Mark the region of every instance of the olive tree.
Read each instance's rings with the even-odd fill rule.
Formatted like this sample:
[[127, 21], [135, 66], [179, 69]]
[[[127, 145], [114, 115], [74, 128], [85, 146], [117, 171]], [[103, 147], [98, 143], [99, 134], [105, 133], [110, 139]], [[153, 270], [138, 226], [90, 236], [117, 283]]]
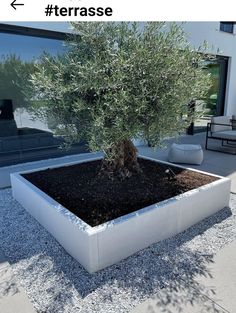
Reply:
[[203, 98], [209, 88], [210, 77], [204, 70], [203, 48], [194, 49], [190, 46], [182, 29], [179, 25], [154, 22], [147, 23], [79, 22], [72, 24], [75, 35], [67, 41], [67, 52], [62, 56], [51, 57], [45, 54], [37, 65], [37, 70], [31, 79], [35, 92], [38, 103], [44, 103], [44, 114], [55, 118], [60, 132], [67, 136], [69, 142], [76, 142], [82, 138], [87, 140], [89, 146], [92, 151], [104, 151], [104, 157], [101, 172], [111, 177], [125, 178], [140, 170], [137, 158], [137, 151], [132, 141], [133, 137], [148, 140], [152, 146], [158, 146], [164, 138], [180, 133], [186, 128], [193, 117], [189, 115], [188, 104], [192, 101]]

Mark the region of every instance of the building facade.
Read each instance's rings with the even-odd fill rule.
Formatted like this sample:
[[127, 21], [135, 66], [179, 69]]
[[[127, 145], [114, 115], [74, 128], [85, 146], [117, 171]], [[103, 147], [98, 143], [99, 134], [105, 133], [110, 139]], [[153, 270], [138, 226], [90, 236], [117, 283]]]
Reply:
[[[221, 105], [221, 109], [219, 113], [223, 113], [225, 115], [236, 115], [236, 46], [236, 27], [233, 22], [229, 23], [229, 22], [188, 22], [183, 24], [184, 29], [188, 35], [188, 38], [193, 47], [197, 47], [207, 40], [208, 46], [208, 52], [218, 55], [220, 60], [226, 60], [225, 65], [224, 63], [225, 69], [222, 65], [219, 70], [219, 79], [221, 84], [225, 85], [225, 89], [220, 91], [224, 93], [221, 97], [223, 98], [223, 103], [218, 105]], [[224, 24], [226, 27], [224, 28]]]

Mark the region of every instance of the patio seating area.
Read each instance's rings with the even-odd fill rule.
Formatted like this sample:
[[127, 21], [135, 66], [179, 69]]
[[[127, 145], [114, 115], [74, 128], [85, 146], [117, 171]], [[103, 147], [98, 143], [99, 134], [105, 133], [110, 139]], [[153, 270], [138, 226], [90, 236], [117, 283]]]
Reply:
[[[206, 139], [205, 149], [215, 151], [226, 153], [236, 154], [236, 136], [235, 121], [232, 117], [228, 116], [215, 116], [217, 117], [212, 117], [211, 123], [207, 123]], [[218, 141], [219, 148], [212, 148], [210, 143], [208, 142], [212, 142], [212, 140], [214, 140]]]

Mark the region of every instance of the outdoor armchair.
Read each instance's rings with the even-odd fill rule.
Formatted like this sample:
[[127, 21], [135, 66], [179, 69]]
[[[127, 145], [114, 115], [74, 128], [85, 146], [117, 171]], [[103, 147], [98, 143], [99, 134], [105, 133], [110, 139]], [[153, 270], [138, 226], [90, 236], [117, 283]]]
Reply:
[[[207, 151], [208, 150], [216, 151], [225, 153], [236, 154], [236, 129], [234, 129], [235, 121], [229, 116], [218, 116], [216, 117], [212, 117], [211, 122], [207, 124], [206, 141], [205, 147]], [[209, 139], [218, 140], [219, 142], [219, 148], [216, 146], [209, 148]]]

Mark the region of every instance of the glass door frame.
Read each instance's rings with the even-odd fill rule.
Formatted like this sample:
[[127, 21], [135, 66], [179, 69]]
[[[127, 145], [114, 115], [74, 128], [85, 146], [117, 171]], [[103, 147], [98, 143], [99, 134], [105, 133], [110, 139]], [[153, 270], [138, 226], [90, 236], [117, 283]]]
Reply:
[[227, 57], [221, 56], [217, 56], [218, 63], [220, 64], [220, 77], [219, 88], [219, 92], [217, 100], [217, 106], [216, 115], [219, 116], [224, 115], [225, 107], [226, 90], [228, 73], [228, 68], [229, 58]]
[[[217, 95], [216, 112], [215, 116], [219, 116], [224, 115], [225, 108], [226, 90], [228, 74], [228, 71], [229, 57], [217, 55], [216, 60], [220, 67], [219, 68], [219, 87]], [[192, 123], [188, 128], [186, 132], [187, 134], [192, 135], [196, 133], [202, 132], [206, 131], [206, 126], [203, 126], [197, 129], [194, 127], [194, 123]], [[190, 110], [194, 110], [194, 106], [190, 106]]]

